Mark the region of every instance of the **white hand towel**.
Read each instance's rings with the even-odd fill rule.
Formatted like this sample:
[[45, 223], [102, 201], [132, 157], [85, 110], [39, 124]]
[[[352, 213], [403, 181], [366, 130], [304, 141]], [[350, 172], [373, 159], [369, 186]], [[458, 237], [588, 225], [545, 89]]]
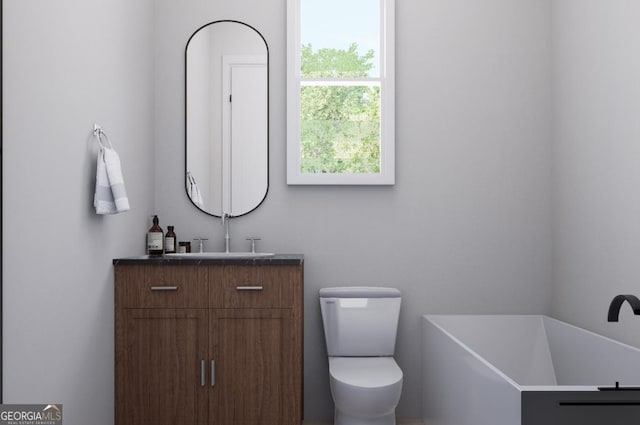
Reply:
[[122, 174], [121, 166], [119, 157], [115, 150], [105, 146], [101, 146], [97, 156], [96, 188], [94, 198], [94, 205], [97, 214], [113, 214], [126, 211], [130, 209]]
[[203, 204], [204, 204], [202, 196], [198, 186], [195, 179], [191, 173], [187, 171], [188, 189], [188, 194], [191, 199], [198, 207], [203, 208]]

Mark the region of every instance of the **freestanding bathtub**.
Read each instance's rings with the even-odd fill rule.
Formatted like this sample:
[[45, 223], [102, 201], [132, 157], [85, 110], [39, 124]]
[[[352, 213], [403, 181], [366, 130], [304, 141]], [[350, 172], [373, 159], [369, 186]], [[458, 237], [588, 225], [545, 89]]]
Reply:
[[[423, 417], [425, 425], [623, 425], [640, 424], [640, 350], [546, 316], [520, 315], [425, 315], [422, 319], [423, 347]], [[618, 381], [620, 389], [614, 390]]]

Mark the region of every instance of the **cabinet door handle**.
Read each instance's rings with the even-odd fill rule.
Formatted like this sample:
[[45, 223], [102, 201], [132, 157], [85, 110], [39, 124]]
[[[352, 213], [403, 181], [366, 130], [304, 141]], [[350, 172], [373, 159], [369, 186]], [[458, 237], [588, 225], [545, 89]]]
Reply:
[[263, 290], [263, 286], [236, 286], [236, 290], [239, 291], [261, 291]]
[[211, 382], [211, 386], [215, 386], [215, 361], [213, 358], [211, 361], [211, 376], [210, 378]]
[[202, 359], [200, 365], [200, 382], [202, 387], [204, 387], [206, 384], [206, 378], [205, 365], [205, 361], [206, 360]]
[[151, 290], [154, 291], [176, 291], [178, 290], [178, 286], [151, 286]]

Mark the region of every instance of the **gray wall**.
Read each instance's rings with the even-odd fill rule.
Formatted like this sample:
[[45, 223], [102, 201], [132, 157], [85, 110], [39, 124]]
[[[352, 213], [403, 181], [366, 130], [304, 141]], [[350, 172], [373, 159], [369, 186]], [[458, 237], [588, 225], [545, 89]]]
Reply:
[[155, 183], [156, 209], [164, 225], [174, 224], [180, 241], [197, 236], [209, 237], [208, 250], [223, 250], [223, 230], [219, 221], [196, 210], [185, 196], [183, 173], [183, 53], [187, 39], [201, 24], [220, 19], [238, 19], [256, 27], [264, 36], [270, 48], [271, 166], [269, 195], [261, 207], [249, 215], [231, 221], [232, 248], [248, 250], [247, 236], [260, 235], [259, 250], [305, 253], [305, 413], [308, 420], [332, 417], [327, 365], [317, 294], [320, 287], [335, 285], [388, 285], [400, 288], [404, 294], [396, 358], [405, 373], [404, 391], [397, 414], [402, 417], [420, 417], [420, 314], [427, 313], [540, 313], [549, 310], [551, 290], [551, 187], [550, 3], [538, 0], [438, 0], [397, 2], [397, 92], [396, 104], [397, 184], [392, 187], [288, 187], [285, 178], [285, 88], [286, 0], [156, 1], [156, 95], [155, 136], [157, 170]]
[[[153, 67], [152, 45], [153, 13], [152, 0], [5, 0], [3, 21], [3, 109], [4, 117], [3, 140], [3, 354], [4, 366], [3, 387], [5, 403], [63, 403], [66, 425], [100, 424], [113, 424], [113, 287], [112, 258], [137, 254], [144, 250], [144, 236], [153, 203]], [[121, 157], [124, 176], [132, 210], [117, 216], [96, 216], [92, 208], [97, 143], [89, 138], [94, 123], [101, 123]]]
[[608, 304], [617, 293], [640, 294], [640, 194], [638, 187], [640, 176], [640, 58], [638, 52], [640, 5], [637, 1], [621, 0], [600, 1], [555, 0], [553, 10], [553, 58], [555, 110], [554, 143], [555, 174], [554, 181], [554, 282], [552, 312], [557, 317], [640, 347], [640, 320], [633, 316], [628, 305], [623, 306], [619, 323], [606, 323]]

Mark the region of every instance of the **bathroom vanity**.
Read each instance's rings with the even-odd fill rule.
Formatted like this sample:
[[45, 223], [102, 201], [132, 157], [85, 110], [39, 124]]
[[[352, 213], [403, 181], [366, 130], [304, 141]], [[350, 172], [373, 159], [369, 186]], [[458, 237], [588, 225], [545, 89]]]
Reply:
[[303, 255], [276, 255], [268, 258], [250, 259], [186, 259], [146, 256], [114, 260], [115, 278], [115, 425], [232, 425], [237, 424], [300, 425], [302, 418]]

